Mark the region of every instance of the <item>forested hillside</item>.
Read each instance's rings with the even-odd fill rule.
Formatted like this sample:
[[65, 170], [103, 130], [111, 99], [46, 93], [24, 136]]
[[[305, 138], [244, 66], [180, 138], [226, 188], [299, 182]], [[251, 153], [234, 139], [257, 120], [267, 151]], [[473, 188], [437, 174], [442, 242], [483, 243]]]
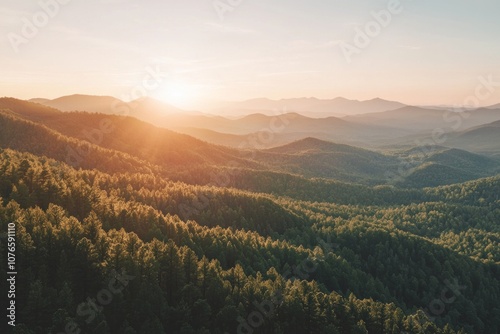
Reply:
[[[380, 153], [310, 138], [268, 150], [237, 150], [213, 145], [127, 117], [76, 112], [66, 113], [4, 98], [0, 119], [0, 226], [4, 232], [12, 222], [16, 230], [17, 288], [16, 292], [17, 318], [14, 333], [150, 333], [371, 333], [485, 333], [497, 333], [500, 329], [500, 178], [496, 159], [445, 148], [437, 150], [398, 183], [379, 181], [388, 171], [397, 171], [399, 155], [413, 152]], [[110, 119], [109, 133], [99, 132], [99, 140], [90, 140], [88, 132], [103, 126], [102, 118]], [[460, 174], [439, 175], [431, 166], [444, 166], [466, 174], [461, 184]], [[1, 267], [0, 288], [7, 292], [7, 270]], [[8, 251], [3, 237], [0, 244], [2, 257], [6, 258]], [[442, 180], [433, 187], [422, 188], [435, 178]]]
[[[168, 329], [174, 332], [235, 332], [239, 315], [245, 319], [254, 309], [253, 302], [262, 303], [279, 293], [283, 300], [275, 304], [276, 312], [258, 329], [273, 332], [281, 328], [288, 332], [303, 333], [313, 324], [326, 333], [357, 333], [366, 329], [370, 333], [398, 333], [404, 330], [417, 333], [422, 326], [426, 333], [452, 333], [451, 327], [442, 332], [417, 309], [425, 309], [446, 287], [446, 280], [459, 282], [464, 289], [445, 313], [433, 319], [439, 327], [448, 322], [471, 332], [484, 333], [494, 332], [498, 325], [498, 247], [499, 231], [496, 223], [500, 215], [497, 199], [483, 196], [465, 208], [451, 204], [434, 203], [394, 207], [365, 207], [301, 202], [210, 187], [199, 187], [166, 181], [151, 174], [118, 174], [114, 176], [95, 171], [77, 171], [61, 163], [5, 149], [1, 154], [2, 225], [14, 220], [18, 227], [18, 247], [22, 285], [29, 288], [18, 296], [22, 321], [34, 332], [58, 332], [71, 319], [91, 332], [129, 332], [153, 333]], [[135, 279], [97, 319], [89, 324], [77, 312], [78, 304], [107, 284], [112, 271], [122, 268]], [[125, 323], [116, 323], [117, 316], [139, 301], [142, 309], [134, 311]], [[444, 197], [454, 193], [453, 189], [436, 189], [435, 194]], [[475, 184], [463, 185], [463, 199]], [[461, 239], [474, 241], [464, 245]], [[187, 215], [187, 222], [177, 217]]]

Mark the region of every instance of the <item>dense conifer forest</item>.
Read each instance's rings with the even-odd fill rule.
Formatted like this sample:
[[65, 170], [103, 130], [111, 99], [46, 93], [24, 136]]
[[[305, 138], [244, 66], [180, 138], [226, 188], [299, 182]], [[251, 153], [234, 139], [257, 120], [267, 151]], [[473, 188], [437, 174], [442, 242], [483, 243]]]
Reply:
[[[500, 329], [500, 198], [500, 177], [496, 175], [498, 160], [484, 157], [483, 168], [475, 171], [488, 177], [430, 187], [424, 185], [436, 182], [422, 174], [412, 174], [396, 182], [380, 182], [383, 169], [397, 168], [397, 156], [309, 139], [276, 149], [252, 152], [216, 146], [129, 118], [106, 115], [110, 133], [94, 132], [104, 115], [84, 113], [66, 113], [17, 100], [4, 99], [0, 117], [0, 225], [3, 232], [15, 224], [17, 269], [16, 296], [17, 321], [13, 333], [35, 334], [84, 333], [298, 333], [392, 333], [497, 333]], [[454, 165], [456, 170], [475, 169], [467, 152], [440, 149], [433, 157], [437, 166]], [[0, 290], [7, 291], [9, 276], [4, 265], [1, 270]], [[4, 233], [0, 246], [3, 259], [9, 251]], [[426, 171], [428, 161], [414, 168]]]

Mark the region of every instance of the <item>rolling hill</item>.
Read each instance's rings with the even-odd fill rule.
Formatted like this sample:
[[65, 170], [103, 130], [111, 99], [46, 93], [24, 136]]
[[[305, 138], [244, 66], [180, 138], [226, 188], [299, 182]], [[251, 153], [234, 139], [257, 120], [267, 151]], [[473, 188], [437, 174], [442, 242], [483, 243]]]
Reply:
[[419, 188], [426, 187], [435, 187], [443, 185], [455, 184], [477, 179], [477, 174], [475, 173], [468, 172], [464, 170], [450, 166], [444, 165], [437, 163], [424, 163], [411, 171], [411, 173], [407, 176], [402, 184], [409, 187], [415, 187]]
[[387, 171], [394, 169], [397, 165], [397, 159], [382, 154], [346, 145], [337, 144], [320, 140], [315, 138], [307, 138], [282, 146], [262, 151], [257, 154], [255, 159], [268, 163], [274, 169], [311, 177], [331, 178], [348, 182], [375, 183], [385, 183], [384, 175]]
[[42, 119], [46, 119], [52, 117], [58, 117], [61, 113], [60, 111], [54, 108], [27, 101], [11, 98], [5, 97], [0, 99], [0, 110], [4, 110], [21, 116], [25, 116], [27, 115], [34, 120]]
[[476, 174], [478, 178], [499, 170], [499, 161], [482, 155], [471, 153], [463, 150], [455, 149], [450, 149], [437, 153], [425, 160], [430, 162], [453, 166], [456, 168], [472, 173]]
[[182, 110], [168, 104], [149, 97], [144, 97], [128, 102], [109, 96], [95, 96], [91, 95], [73, 94], [75, 95], [64, 96], [53, 100], [36, 98], [28, 101], [51, 107], [65, 112], [78, 111], [84, 111], [92, 113], [97, 113], [124, 116], [132, 116], [142, 120], [154, 123], [158, 120], [168, 115], [177, 114], [184, 114], [195, 113]]
[[[122, 152], [157, 165], [174, 167], [192, 164], [211, 164], [224, 165], [238, 162], [243, 163], [243, 159], [239, 156], [239, 152], [227, 148], [219, 147], [206, 143], [192, 137], [154, 126], [149, 123], [133, 118], [113, 115], [93, 114], [85, 112], [61, 112], [24, 101], [11, 99], [0, 99], [0, 107], [9, 110], [16, 110], [15, 115], [30, 121], [37, 122], [65, 136], [88, 142], [106, 149], [110, 149]], [[244, 164], [251, 166], [256, 164], [248, 161]]]
[[497, 175], [500, 171], [500, 160], [495, 158], [479, 154], [472, 153], [464, 150], [439, 146], [434, 146], [425, 148], [417, 147], [407, 150], [403, 150], [396, 154], [399, 158], [401, 167], [396, 174], [397, 176], [393, 181], [401, 186], [408, 187], [433, 187], [455, 183], [459, 180], [463, 182], [489, 176]]
[[452, 132], [463, 131], [469, 128], [500, 120], [500, 110], [496, 109], [487, 109], [483, 108], [466, 112], [465, 114], [456, 113], [448, 110], [427, 109], [418, 107], [405, 107], [398, 109], [384, 112], [344, 117], [343, 119], [351, 122], [391, 127], [407, 130], [407, 134], [423, 132], [427, 131], [429, 132], [440, 128], [447, 132]]
[[65, 136], [43, 125], [17, 117], [10, 112], [0, 111], [0, 147], [12, 149], [32, 153], [36, 155], [48, 157], [73, 166], [76, 168], [93, 169], [97, 169], [108, 172], [140, 171], [145, 172], [155, 167], [149, 165], [145, 161], [121, 152], [113, 151], [88, 142]]
[[495, 122], [471, 128], [465, 131], [460, 132], [451, 137], [449, 141], [449, 145], [456, 147], [477, 152], [492, 154], [496, 154], [500, 153], [500, 120]]
[[63, 111], [85, 111], [106, 114], [114, 114], [113, 106], [116, 106], [123, 102], [116, 98], [109, 96], [95, 96], [89, 95], [75, 94], [73, 95], [65, 96], [54, 99], [53, 100], [36, 98], [29, 101], [48, 106]]

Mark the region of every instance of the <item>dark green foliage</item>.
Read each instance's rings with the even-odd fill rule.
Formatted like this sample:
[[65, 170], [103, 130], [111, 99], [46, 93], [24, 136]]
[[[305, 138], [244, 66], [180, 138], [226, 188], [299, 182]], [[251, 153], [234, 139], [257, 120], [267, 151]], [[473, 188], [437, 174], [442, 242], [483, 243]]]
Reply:
[[[3, 204], [0, 208], [0, 220], [3, 230], [8, 222], [15, 221], [18, 233], [19, 285], [25, 287], [19, 295], [19, 322], [35, 333], [56, 333], [73, 320], [82, 330], [97, 333], [212, 333], [235, 332], [247, 325], [257, 332], [326, 333], [455, 333], [451, 328], [441, 329], [448, 322], [456, 329], [464, 328], [470, 333], [494, 333], [498, 327], [499, 267], [497, 222], [500, 217], [495, 188], [487, 188], [499, 180], [488, 179], [458, 186], [443, 187], [419, 192], [417, 196], [450, 199], [448, 205], [441, 202], [394, 206], [356, 206], [306, 202], [219, 188], [194, 186], [168, 181], [153, 174], [106, 174], [96, 171], [77, 170], [51, 160], [4, 149], [0, 154], [0, 181]], [[135, 278], [88, 324], [77, 312], [78, 306], [107, 287], [114, 274], [123, 270]], [[454, 279], [465, 288], [432, 323], [427, 317], [434, 315], [429, 306]], [[191, 222], [179, 219], [181, 203], [191, 208]], [[253, 319], [248, 316], [273, 308], [272, 314]], [[452, 203], [470, 202], [466, 208]], [[418, 309], [426, 309], [429, 314], [417, 313]], [[465, 248], [460, 239], [469, 241]]]
[[[376, 180], [396, 165], [393, 157], [311, 139], [256, 154], [213, 146], [130, 118], [114, 116], [114, 133], [90, 144], [86, 132], [99, 126], [103, 115], [83, 113], [63, 113], [10, 99], [0, 99], [0, 130], [0, 227], [4, 232], [11, 221], [17, 226], [17, 325], [14, 333], [53, 334], [81, 329], [82, 333], [394, 333], [497, 333], [500, 329], [500, 227], [500, 176], [433, 188], [421, 188], [490, 174], [496, 167], [495, 161], [456, 150], [442, 150], [427, 157], [399, 183], [385, 184], [387, 180]], [[68, 165], [68, 148], [80, 153], [81, 160], [73, 166]], [[6, 291], [6, 271], [4, 265], [0, 271], [0, 291]], [[0, 255], [6, 259], [5, 239], [0, 239]], [[316, 176], [333, 177], [365, 184], [353, 184]], [[404, 182], [418, 189], [399, 188]]]

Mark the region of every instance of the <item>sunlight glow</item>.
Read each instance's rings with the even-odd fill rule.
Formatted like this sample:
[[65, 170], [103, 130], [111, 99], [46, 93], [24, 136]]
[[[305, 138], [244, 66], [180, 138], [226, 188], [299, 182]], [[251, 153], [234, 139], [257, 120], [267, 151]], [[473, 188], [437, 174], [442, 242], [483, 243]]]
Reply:
[[191, 108], [197, 99], [197, 95], [196, 88], [190, 85], [184, 83], [174, 82], [168, 82], [163, 85], [158, 89], [156, 94], [153, 94], [156, 98], [174, 106], [180, 108]]

